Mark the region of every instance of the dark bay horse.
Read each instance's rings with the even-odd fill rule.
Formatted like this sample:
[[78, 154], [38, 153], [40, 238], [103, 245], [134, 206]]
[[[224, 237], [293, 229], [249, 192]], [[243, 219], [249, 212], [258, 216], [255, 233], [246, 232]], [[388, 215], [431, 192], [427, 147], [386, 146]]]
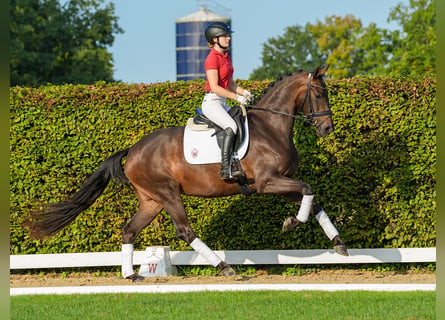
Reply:
[[[222, 275], [231, 275], [235, 273], [228, 263], [223, 261], [195, 235], [189, 224], [180, 194], [213, 198], [234, 195], [240, 193], [240, 189], [236, 183], [221, 180], [219, 176], [220, 164], [194, 165], [187, 163], [183, 154], [184, 127], [171, 127], [158, 130], [145, 136], [130, 148], [115, 153], [100, 164], [98, 168], [84, 183], [80, 190], [69, 199], [59, 203], [50, 205], [42, 211], [31, 214], [24, 223], [33, 238], [41, 238], [54, 235], [73, 220], [102, 194], [111, 179], [132, 185], [139, 201], [139, 209], [122, 231], [122, 274], [126, 278], [139, 282], [142, 278], [133, 271], [133, 243], [138, 234], [164, 209], [170, 215], [178, 237], [188, 243], [191, 247], [202, 255], [214, 266], [220, 268]], [[247, 111], [248, 116], [250, 141], [248, 154], [241, 160], [251, 191], [262, 194], [279, 194], [300, 205], [297, 216], [288, 218], [283, 225], [283, 231], [293, 230], [301, 223], [307, 222], [310, 211], [315, 216], [328, 237], [333, 241], [335, 252], [344, 255], [348, 255], [346, 247], [326, 213], [313, 199], [314, 195], [310, 185], [291, 179], [298, 167], [298, 156], [293, 141], [293, 125], [298, 112], [303, 113], [302, 117], [316, 127], [318, 134], [325, 136], [335, 131], [328, 99], [328, 91], [323, 77], [329, 67], [317, 67], [314, 72], [300, 71], [277, 80], [269, 86]], [[127, 156], [124, 173], [121, 160]]]

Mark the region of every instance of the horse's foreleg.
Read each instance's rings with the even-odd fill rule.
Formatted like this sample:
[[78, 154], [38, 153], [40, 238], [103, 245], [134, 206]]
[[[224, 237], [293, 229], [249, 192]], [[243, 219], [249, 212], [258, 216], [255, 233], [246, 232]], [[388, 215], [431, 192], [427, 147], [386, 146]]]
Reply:
[[347, 249], [345, 244], [340, 237], [339, 233], [336, 228], [332, 223], [328, 216], [325, 212], [318, 204], [314, 203], [314, 213], [317, 220], [325, 233], [330, 240], [334, 242], [334, 251], [340, 255], [349, 256]]
[[134, 282], [141, 282], [144, 278], [136, 274], [133, 269], [133, 243], [138, 234], [147, 226], [152, 222], [155, 217], [159, 214], [163, 207], [158, 203], [152, 200], [144, 201], [145, 200], [140, 200], [139, 210], [122, 230], [122, 277], [130, 279]]
[[302, 223], [306, 223], [312, 208], [313, 204], [313, 195], [303, 195], [297, 192], [290, 192], [283, 195], [291, 202], [301, 205], [297, 214], [297, 215], [289, 217], [283, 222], [283, 226], [282, 228], [283, 232], [286, 232], [296, 230], [298, 226]]
[[340, 237], [340, 236], [337, 230], [330, 220], [327, 214], [323, 210], [317, 214], [316, 218], [327, 236], [330, 240], [334, 242], [334, 251], [340, 255], [349, 256], [346, 246]]
[[307, 222], [309, 214], [312, 208], [312, 211], [323, 230], [329, 239], [334, 242], [334, 248], [335, 252], [341, 255], [347, 256], [349, 255], [345, 244], [340, 237], [339, 233], [336, 228], [332, 223], [329, 217], [318, 203], [312, 201], [313, 197], [305, 195], [303, 196], [294, 193], [290, 193], [285, 196], [291, 201], [296, 202], [301, 202], [300, 208], [297, 215], [286, 219], [283, 224], [283, 231], [285, 232], [293, 230], [297, 228], [299, 224]]
[[291, 201], [301, 205], [296, 217], [291, 217], [286, 220], [283, 226], [283, 231], [288, 231], [296, 229], [299, 224], [307, 222], [312, 206], [314, 195], [311, 187], [305, 183], [296, 181], [288, 177], [280, 176], [269, 176], [263, 180], [259, 180], [256, 182], [258, 186], [258, 193], [273, 193], [282, 195], [286, 197]]
[[206, 259], [209, 263], [215, 267], [219, 267], [222, 275], [226, 276], [235, 274], [233, 270], [230, 265], [225, 262], [218, 256], [203, 242], [195, 235], [188, 221], [182, 202], [179, 197], [174, 203], [164, 204], [164, 207], [170, 215], [176, 230], [177, 236], [182, 240], [189, 244], [193, 249]]

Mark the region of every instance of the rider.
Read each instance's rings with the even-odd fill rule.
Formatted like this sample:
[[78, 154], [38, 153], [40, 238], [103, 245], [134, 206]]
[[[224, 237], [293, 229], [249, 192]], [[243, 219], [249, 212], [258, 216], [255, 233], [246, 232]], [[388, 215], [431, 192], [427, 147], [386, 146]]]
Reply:
[[206, 92], [202, 104], [202, 110], [204, 115], [213, 122], [224, 130], [224, 137], [221, 148], [222, 161], [220, 175], [222, 179], [228, 179], [237, 177], [245, 174], [240, 167], [234, 167], [230, 168], [234, 149], [234, 143], [236, 139], [237, 127], [235, 122], [228, 113], [229, 107], [226, 103], [227, 98], [235, 100], [244, 106], [252, 99], [252, 94], [247, 90], [242, 88], [235, 83], [233, 79], [233, 74], [234, 70], [229, 53], [229, 47], [232, 31], [229, 25], [223, 22], [216, 22], [209, 25], [205, 31], [205, 35], [210, 51], [205, 61], [206, 80]]

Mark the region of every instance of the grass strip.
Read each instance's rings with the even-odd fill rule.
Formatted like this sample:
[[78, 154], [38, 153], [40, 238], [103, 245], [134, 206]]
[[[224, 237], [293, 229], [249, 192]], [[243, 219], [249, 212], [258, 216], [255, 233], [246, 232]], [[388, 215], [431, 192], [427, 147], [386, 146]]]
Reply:
[[246, 292], [205, 292], [154, 294], [106, 294], [10, 296], [10, 319], [24, 320], [93, 319], [148, 319], [152, 320], [187, 319], [201, 320], [236, 319], [311, 319], [343, 319], [369, 319], [376, 320], [407, 319], [412, 320], [435, 319], [435, 292], [369, 292], [365, 291], [331, 292], [307, 291], [296, 292], [284, 291], [250, 291]]

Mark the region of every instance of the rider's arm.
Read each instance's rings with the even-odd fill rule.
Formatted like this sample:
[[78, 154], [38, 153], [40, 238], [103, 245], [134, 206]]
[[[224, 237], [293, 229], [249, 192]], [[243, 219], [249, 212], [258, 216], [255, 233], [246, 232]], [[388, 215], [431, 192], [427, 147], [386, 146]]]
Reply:
[[[218, 85], [218, 70], [216, 69], [208, 69], [206, 72], [207, 79], [209, 83], [211, 91], [219, 96], [232, 99], [235, 100], [237, 99], [237, 94], [226, 89]], [[229, 90], [230, 88], [230, 83], [229, 85]]]
[[229, 90], [236, 93], [236, 94], [243, 95], [245, 90], [246, 89], [241, 88], [232, 78], [229, 83]]

